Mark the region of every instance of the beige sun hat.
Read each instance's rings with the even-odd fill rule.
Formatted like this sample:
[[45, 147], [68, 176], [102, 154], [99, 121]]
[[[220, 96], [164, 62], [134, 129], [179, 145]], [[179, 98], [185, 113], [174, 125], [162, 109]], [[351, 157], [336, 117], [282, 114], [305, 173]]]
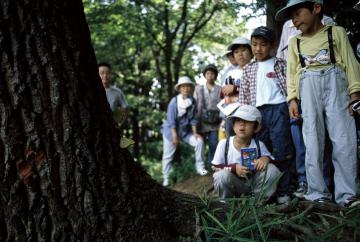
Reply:
[[189, 77], [185, 76], [181, 76], [183, 77], [179, 77], [178, 82], [175, 86], [176, 87], [174, 87], [176, 91], [179, 91], [179, 87], [182, 85], [186, 84], [194, 86], [194, 84]]
[[297, 6], [306, 2], [310, 2], [319, 4], [323, 4], [323, 0], [289, 0], [286, 6], [278, 11], [275, 16], [276, 21], [284, 21], [290, 19], [290, 13], [291, 15], [292, 10], [296, 9]]

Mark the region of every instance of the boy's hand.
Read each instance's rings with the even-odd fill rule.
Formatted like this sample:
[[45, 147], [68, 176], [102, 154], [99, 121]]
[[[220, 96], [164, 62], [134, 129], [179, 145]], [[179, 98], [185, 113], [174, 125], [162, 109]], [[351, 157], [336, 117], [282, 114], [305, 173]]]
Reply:
[[215, 172], [220, 171], [223, 169], [213, 166], [211, 166], [211, 169]]
[[294, 99], [290, 101], [289, 106], [289, 114], [291, 118], [300, 118], [300, 117], [298, 109], [298, 104], [296, 99]]
[[195, 138], [198, 139], [203, 139], [203, 137], [198, 133], [194, 133]]
[[357, 102], [350, 104], [348, 110], [349, 108], [349, 114], [352, 116], [356, 115], [354, 114], [360, 115], [360, 110], [359, 105], [360, 101], [357, 101]]
[[226, 86], [222, 87], [222, 92], [225, 96], [229, 96], [234, 93], [235, 89], [235, 87], [236, 86], [232, 85], [228, 84], [230, 85], [224, 85]]
[[176, 147], [179, 142], [179, 140], [177, 134], [174, 135], [173, 133], [173, 137], [172, 142]]
[[259, 157], [261, 158], [257, 159], [254, 161], [255, 165], [255, 170], [258, 171], [264, 171], [266, 168], [269, 162], [269, 158], [267, 157]]
[[243, 166], [239, 164], [236, 164], [236, 175], [242, 178], [247, 178], [247, 174], [249, 173], [249, 168]]

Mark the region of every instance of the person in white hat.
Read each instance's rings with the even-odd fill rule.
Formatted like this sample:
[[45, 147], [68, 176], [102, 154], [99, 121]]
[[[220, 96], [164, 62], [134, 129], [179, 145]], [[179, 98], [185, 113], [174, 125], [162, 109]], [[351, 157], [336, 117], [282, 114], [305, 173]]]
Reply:
[[229, 103], [237, 101], [236, 97], [238, 93], [238, 89], [239, 85], [242, 75], [242, 71], [244, 67], [248, 64], [253, 56], [251, 48], [250, 40], [244, 37], [239, 37], [234, 39], [232, 43], [226, 48], [230, 51], [231, 49], [231, 54], [235, 61], [237, 65], [237, 67], [233, 69], [228, 73], [224, 83], [222, 83], [223, 87], [222, 90], [222, 94], [227, 98]]
[[[224, 103], [227, 104], [236, 103], [238, 99], [240, 81], [242, 76], [243, 68], [249, 63], [253, 56], [251, 49], [251, 45], [250, 40], [244, 37], [238, 37], [232, 41], [232, 43], [226, 48], [229, 52], [229, 56], [236, 62], [236, 66], [229, 71], [222, 85], [222, 96], [224, 99]], [[227, 137], [234, 135], [230, 122], [225, 121], [225, 129]]]
[[[254, 139], [255, 134], [260, 130], [262, 117], [260, 112], [256, 107], [248, 105], [243, 105], [236, 110], [228, 119], [233, 123], [233, 128], [235, 135], [219, 142], [215, 154], [212, 164], [215, 171], [213, 175], [214, 188], [219, 194], [220, 199], [238, 197], [251, 194], [258, 195], [262, 194], [267, 199], [271, 197], [276, 190], [278, 178], [281, 174], [277, 167], [270, 162], [272, 158], [271, 154], [263, 143]], [[245, 164], [245, 159], [249, 158], [244, 156], [245, 152], [250, 157], [253, 151], [254, 160], [253, 158], [254, 167], [250, 167]]]
[[163, 176], [163, 186], [170, 186], [169, 177], [172, 170], [172, 162], [177, 146], [181, 140], [183, 140], [190, 145], [194, 147], [195, 153], [195, 162], [196, 170], [199, 175], [205, 175], [208, 173], [205, 168], [204, 161], [204, 145], [203, 138], [198, 133], [196, 129], [197, 124], [196, 115], [196, 104], [194, 99], [192, 96], [194, 84], [189, 77], [184, 76], [179, 78], [178, 82], [175, 86], [175, 90], [179, 92], [179, 94], [171, 99], [167, 109], [166, 119], [162, 126], [163, 142], [162, 170]]
[[303, 124], [303, 137], [306, 148], [305, 163], [308, 186], [308, 191], [304, 199], [319, 202], [333, 202], [333, 197], [325, 183], [322, 171], [325, 129], [327, 129], [333, 146], [332, 159], [335, 171], [334, 178], [335, 187], [334, 199], [337, 204], [344, 207], [350, 207], [360, 204], [360, 200], [356, 195], [358, 187], [357, 183], [356, 130], [353, 115], [353, 105], [360, 100], [360, 65], [356, 59], [344, 28], [339, 26], [328, 26], [321, 23], [323, 12], [322, 0], [290, 0], [285, 7], [278, 11], [276, 15], [276, 20], [285, 20], [291, 18], [294, 24], [302, 33], [290, 39], [288, 52], [287, 73], [287, 87], [290, 118], [299, 118], [298, 102], [301, 101]]
[[238, 65], [235, 60], [232, 54], [232, 51], [227, 49], [223, 55], [222, 57], [225, 59], [227, 59], [229, 61], [230, 65], [226, 66], [220, 73], [221, 76], [220, 79], [221, 80], [220, 83], [222, 87], [224, 85], [227, 78], [229, 74], [232, 70], [236, 69]]

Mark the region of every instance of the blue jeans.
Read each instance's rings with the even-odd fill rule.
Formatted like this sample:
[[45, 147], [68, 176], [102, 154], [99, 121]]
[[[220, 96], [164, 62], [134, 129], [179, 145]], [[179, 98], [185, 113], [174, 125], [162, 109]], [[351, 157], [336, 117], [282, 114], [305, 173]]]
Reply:
[[202, 134], [206, 145], [207, 142], [209, 148], [208, 157], [208, 161], [210, 165], [212, 161], [217, 147], [218, 141], [218, 130], [213, 130], [215, 131], [210, 131], [203, 133]]
[[[290, 119], [291, 129], [292, 138], [295, 149], [295, 159], [296, 169], [298, 176], [298, 182], [307, 182], [305, 167], [305, 156], [306, 150], [302, 134], [302, 119]], [[325, 143], [324, 159], [323, 168], [323, 173], [325, 182], [328, 187], [332, 187], [331, 171], [332, 157], [331, 152], [332, 154], [332, 147], [331, 142], [329, 139], [328, 134], [326, 134]]]

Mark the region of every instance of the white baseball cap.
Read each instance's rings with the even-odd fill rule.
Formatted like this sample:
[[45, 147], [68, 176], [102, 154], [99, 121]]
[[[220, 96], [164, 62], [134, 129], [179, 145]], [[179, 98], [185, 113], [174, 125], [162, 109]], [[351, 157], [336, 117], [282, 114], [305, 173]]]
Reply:
[[194, 84], [189, 77], [185, 76], [183, 76], [178, 79], [178, 83], [176, 84], [174, 88], [175, 88], [176, 91], [179, 91], [179, 87], [184, 84], [186, 84], [194, 86]]
[[290, 19], [290, 15], [293, 9], [296, 9], [297, 6], [306, 2], [315, 3], [323, 5], [323, 0], [289, 0], [286, 6], [278, 11], [277, 12], [275, 16], [275, 19], [278, 21], [282, 21]]
[[237, 45], [248, 45], [251, 49], [251, 44], [250, 40], [244, 37], [237, 37], [237, 38], [233, 40], [231, 44], [227, 47], [227, 50], [231, 50], [232, 51], [234, 46]]
[[236, 110], [233, 114], [228, 117], [229, 119], [232, 118], [239, 118], [248, 121], [254, 121], [258, 122], [259, 125], [261, 125], [262, 116], [260, 111], [254, 106], [248, 105], [243, 105], [236, 109]]

